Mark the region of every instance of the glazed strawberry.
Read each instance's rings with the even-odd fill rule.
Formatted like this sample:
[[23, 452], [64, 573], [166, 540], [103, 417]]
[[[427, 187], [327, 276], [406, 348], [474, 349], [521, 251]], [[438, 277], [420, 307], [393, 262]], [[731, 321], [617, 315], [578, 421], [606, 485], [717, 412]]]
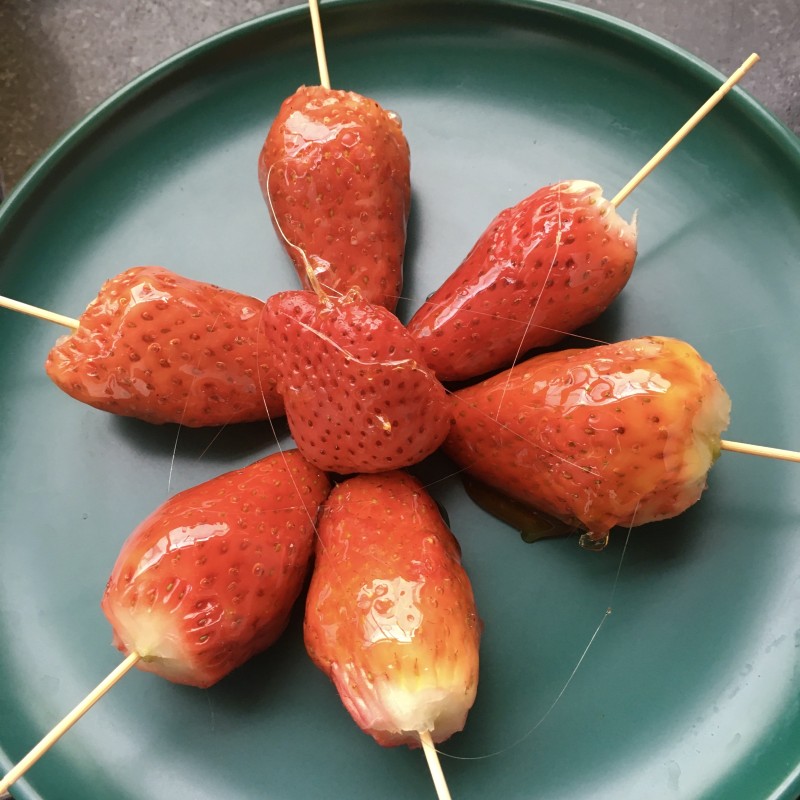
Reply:
[[720, 451], [720, 435], [729, 422], [730, 400], [711, 367], [687, 343], [663, 337], [650, 337], [581, 350], [571, 350], [539, 356], [455, 394], [455, 422], [444, 449], [466, 471], [488, 484], [562, 520], [586, 528], [590, 539], [602, 541], [614, 525], [636, 525], [677, 515], [698, 500], [706, 485], [706, 475]]
[[137, 666], [174, 682], [203, 687], [212, 685], [253, 655], [270, 646], [285, 629], [291, 609], [304, 583], [314, 544], [314, 527], [319, 508], [330, 488], [327, 477], [293, 450], [272, 455], [247, 467], [223, 475], [170, 498], [136, 528], [125, 543], [108, 582], [101, 605], [114, 630], [114, 644], [125, 654], [136, 652], [142, 657]]
[[599, 316], [620, 292], [630, 276], [636, 255], [636, 226], [625, 222], [602, 196], [601, 186], [585, 181], [566, 181], [542, 189], [497, 216], [455, 272], [432, 294], [409, 322], [408, 329], [422, 347], [427, 362], [441, 380], [465, 380], [508, 365], [532, 348], [547, 346]]
[[283, 404], [275, 388], [275, 380], [266, 355], [258, 350], [263, 344], [261, 325], [262, 301], [208, 284], [185, 278], [158, 266], [134, 267], [107, 281], [79, 319], [79, 329], [60, 339], [47, 356], [45, 368], [51, 379], [67, 394], [98, 409], [155, 423], [177, 422], [190, 427], [212, 426], [265, 419], [283, 413]]
[[402, 287], [402, 266], [410, 201], [410, 174], [409, 149], [398, 115], [385, 111], [375, 100], [350, 92], [314, 86], [302, 88], [285, 100], [267, 136], [258, 163], [259, 182], [277, 230], [306, 288], [310, 288], [301, 251], [317, 261], [318, 279], [330, 293], [344, 294], [352, 287], [357, 287], [365, 299], [394, 310]]
[[351, 478], [334, 489], [322, 510], [315, 566], [307, 600], [304, 628], [306, 646], [314, 663], [333, 680], [342, 700], [359, 727], [384, 746], [419, 746], [419, 732], [430, 732], [434, 742], [440, 742], [462, 729], [476, 694], [479, 662], [478, 652], [481, 629], [469, 580], [461, 565], [459, 545], [442, 520], [435, 503], [417, 480], [401, 472]]
[[342, 298], [319, 298], [313, 293], [300, 291], [284, 292], [268, 299], [265, 309], [267, 343], [274, 357], [279, 389], [284, 398], [290, 430], [303, 456], [322, 469], [342, 473], [383, 471], [415, 464], [438, 448], [448, 433], [451, 408], [450, 398], [423, 361], [417, 345], [391, 311], [364, 301], [355, 289]]

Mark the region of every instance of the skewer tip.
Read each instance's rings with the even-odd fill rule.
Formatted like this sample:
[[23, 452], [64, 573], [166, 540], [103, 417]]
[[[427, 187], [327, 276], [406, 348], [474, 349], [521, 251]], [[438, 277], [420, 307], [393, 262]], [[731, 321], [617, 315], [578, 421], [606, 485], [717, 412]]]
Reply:
[[628, 182], [610, 201], [612, 206], [618, 207], [627, 197], [653, 170], [672, 151], [723, 98], [760, 59], [758, 54], [754, 52], [741, 64], [689, 119], [666, 143]]
[[140, 658], [138, 653], [132, 652], [74, 708], [42, 738], [36, 746], [15, 765], [8, 772], [0, 781], [0, 796], [4, 793], [32, 767], [73, 725], [131, 669], [136, 665]]
[[331, 88], [324, 43], [318, 0], [309, 0], [309, 8], [311, 16], [315, 48], [318, 64], [320, 79], [320, 84], [327, 89]]
[[422, 746], [436, 791], [438, 800], [452, 800], [441, 766], [436, 749], [429, 731], [420, 731], [419, 736]]
[[789, 461], [800, 463], [800, 452], [783, 449], [737, 442], [726, 440], [722, 440], [720, 444], [722, 450], [744, 454]]
[[76, 330], [80, 325], [79, 320], [38, 307], [2, 296], [0, 296], [0, 307], [4, 308], [38, 318]]

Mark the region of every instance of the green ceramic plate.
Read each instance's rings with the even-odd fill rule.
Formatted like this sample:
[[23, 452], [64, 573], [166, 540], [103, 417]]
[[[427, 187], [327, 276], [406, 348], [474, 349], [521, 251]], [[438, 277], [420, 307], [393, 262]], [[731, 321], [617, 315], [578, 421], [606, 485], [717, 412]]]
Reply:
[[[445, 768], [454, 798], [794, 798], [800, 788], [800, 466], [725, 453], [701, 502], [677, 520], [634, 530], [623, 557], [624, 531], [600, 555], [580, 550], [574, 539], [525, 545], [517, 534], [473, 507], [455, 478], [432, 485], [460, 539], [485, 623], [480, 693], [465, 732], [443, 745]], [[350, 2], [325, 4], [326, 31], [333, 82], [372, 96], [402, 115], [413, 156], [414, 211], [411, 217], [404, 317], [454, 268], [495, 213], [546, 183], [574, 177], [595, 179], [613, 194], [720, 83], [721, 75], [662, 41], [596, 13], [548, 2]], [[0, 293], [77, 316], [105, 278], [133, 264], [153, 263], [261, 296], [295, 285], [294, 274], [273, 233], [256, 183], [256, 154], [279, 103], [300, 84], [317, 82], [307, 14], [299, 9], [253, 22], [197, 46], [137, 80], [84, 121], [38, 165], [0, 211]], [[193, 432], [123, 420], [83, 407], [51, 386], [41, 366], [58, 330], [9, 312], [0, 314], [4, 384], [0, 394], [0, 642], [0, 768], [8, 768], [119, 661], [98, 601], [120, 544], [135, 524], [168, 495], [276, 448], [266, 425]], [[621, 208], [639, 212], [640, 258], [630, 286], [591, 334], [608, 340], [655, 332], [688, 339], [713, 363], [733, 398], [732, 439], [800, 448], [800, 387], [797, 255], [800, 251], [800, 150], [797, 139], [738, 89]], [[52, 750], [15, 789], [18, 798], [167, 799], [433, 797], [421, 753], [380, 748], [354, 726], [327, 680], [304, 656], [298, 617], [281, 643], [208, 691], [188, 690], [135, 670]], [[449, 464], [435, 458], [420, 471], [431, 482], [448, 475]]]

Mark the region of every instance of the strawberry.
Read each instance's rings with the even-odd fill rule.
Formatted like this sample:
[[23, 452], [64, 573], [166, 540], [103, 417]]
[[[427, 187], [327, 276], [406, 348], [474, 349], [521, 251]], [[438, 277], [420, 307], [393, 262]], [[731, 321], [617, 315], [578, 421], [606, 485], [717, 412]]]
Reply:
[[171, 497], [135, 529], [123, 546], [104, 593], [102, 607], [114, 630], [114, 645], [125, 654], [136, 652], [142, 657], [137, 666], [173, 681], [200, 687], [210, 686], [255, 654], [270, 646], [284, 630], [292, 607], [304, 583], [313, 546], [317, 513], [330, 488], [326, 476], [306, 462], [296, 450], [273, 454], [245, 468], [225, 474]]
[[385, 308], [367, 303], [355, 288], [342, 298], [319, 298], [311, 292], [289, 291], [270, 297], [265, 306], [267, 344], [274, 356], [279, 391], [283, 394], [290, 431], [304, 456], [321, 469], [342, 473], [383, 471], [415, 464], [434, 451], [448, 434], [451, 406], [444, 389], [424, 363], [419, 348], [396, 317]]
[[601, 186], [585, 181], [568, 181], [542, 188], [513, 207], [500, 212], [455, 272], [430, 296], [409, 322], [408, 329], [422, 347], [427, 362], [441, 380], [464, 380], [510, 364], [531, 348], [547, 346], [599, 316], [623, 288], [631, 274], [636, 254], [636, 225], [626, 223], [602, 195]]
[[454, 424], [444, 450], [474, 477], [566, 522], [587, 528], [591, 540], [603, 541], [614, 525], [635, 525], [675, 516], [697, 501], [705, 487], [707, 473], [720, 451], [720, 435], [729, 422], [730, 400], [712, 369], [688, 343], [661, 337], [649, 337], [587, 349], [571, 350], [539, 356], [471, 387], [456, 392]]
[[261, 325], [262, 301], [208, 284], [182, 277], [158, 266], [134, 267], [107, 281], [81, 316], [78, 329], [58, 341], [47, 356], [45, 370], [58, 387], [71, 396], [98, 409], [155, 423], [177, 422], [190, 427], [212, 426], [259, 420], [284, 413], [269, 361], [259, 350], [263, 336]]
[[322, 510], [315, 566], [307, 600], [304, 627], [305, 644], [313, 661], [334, 683], [347, 710], [361, 728], [383, 746], [419, 746], [419, 732], [430, 731], [434, 742], [440, 742], [462, 729], [477, 692], [478, 652], [481, 627], [468, 577], [460, 563], [459, 545], [444, 523], [435, 504], [417, 480], [400, 471], [352, 478], [334, 489]]
[[385, 111], [376, 101], [354, 93], [315, 86], [302, 88], [284, 101], [263, 145], [258, 164], [259, 182], [277, 230], [306, 288], [311, 288], [306, 275], [303, 254], [317, 260], [317, 278], [329, 292], [343, 294], [355, 285], [366, 299], [394, 311], [401, 291], [403, 258], [410, 201], [410, 173], [409, 150], [398, 115]]

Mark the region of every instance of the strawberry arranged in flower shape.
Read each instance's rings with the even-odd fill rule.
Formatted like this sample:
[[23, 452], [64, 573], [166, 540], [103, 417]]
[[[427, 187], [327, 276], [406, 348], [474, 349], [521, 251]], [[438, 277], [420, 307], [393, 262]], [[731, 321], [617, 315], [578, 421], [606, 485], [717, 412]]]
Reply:
[[304, 628], [306, 646], [314, 663], [333, 680], [342, 700], [359, 727], [384, 746], [420, 746], [419, 733], [429, 731], [434, 742], [440, 742], [462, 729], [477, 692], [481, 627], [469, 581], [461, 565], [459, 545], [442, 520], [434, 502], [416, 479], [400, 472], [355, 477], [334, 488], [321, 515], [315, 567], [307, 600]]
[[352, 92], [314, 87], [300, 87], [295, 94], [285, 100], [267, 136], [258, 161], [258, 180], [277, 230], [306, 288], [311, 288], [307, 278], [303, 254], [317, 258], [318, 280], [329, 293], [342, 295], [355, 286], [366, 300], [393, 310], [401, 293], [403, 260], [410, 203], [410, 173], [409, 150], [398, 115], [386, 111], [375, 101]]
[[505, 493], [566, 522], [586, 528], [590, 539], [603, 541], [614, 525], [635, 525], [676, 516], [698, 500], [705, 487], [707, 473], [720, 451], [720, 435], [729, 422], [730, 400], [712, 369], [688, 343], [662, 337], [649, 337], [582, 350], [571, 350], [539, 356], [475, 385], [456, 392], [454, 424], [444, 450], [469, 473]]
[[208, 284], [185, 278], [158, 266], [134, 267], [107, 281], [81, 317], [79, 329], [60, 339], [47, 356], [46, 373], [67, 394], [98, 409], [155, 423], [175, 422], [191, 427], [212, 426], [266, 419], [283, 413], [283, 404], [275, 388], [275, 379], [263, 352], [263, 334], [261, 326], [262, 301]]
[[408, 329], [421, 346], [427, 362], [441, 380], [465, 380], [511, 364], [530, 349], [549, 345], [598, 317], [621, 291], [631, 274], [636, 255], [636, 225], [625, 222], [602, 196], [601, 186], [587, 181], [567, 181], [543, 188], [497, 216], [455, 272], [426, 301], [409, 322]]
[[269, 647], [283, 632], [293, 605], [303, 586], [313, 550], [317, 513], [330, 488], [327, 477], [304, 460], [296, 450], [274, 454], [247, 467], [223, 475], [171, 497], [136, 528], [125, 543], [109, 579], [101, 605], [114, 629], [114, 643], [123, 653], [137, 652], [141, 657], [138, 666], [175, 682], [201, 687], [211, 686], [253, 655]]
[[283, 395], [289, 427], [301, 453], [320, 469], [342, 473], [383, 471], [415, 464], [437, 449], [449, 432], [451, 400], [424, 362], [419, 349], [402, 324], [387, 309], [365, 302], [355, 289], [342, 298], [319, 297], [311, 292], [295, 291], [278, 294], [268, 299], [265, 309], [267, 343], [274, 357], [279, 392]]

